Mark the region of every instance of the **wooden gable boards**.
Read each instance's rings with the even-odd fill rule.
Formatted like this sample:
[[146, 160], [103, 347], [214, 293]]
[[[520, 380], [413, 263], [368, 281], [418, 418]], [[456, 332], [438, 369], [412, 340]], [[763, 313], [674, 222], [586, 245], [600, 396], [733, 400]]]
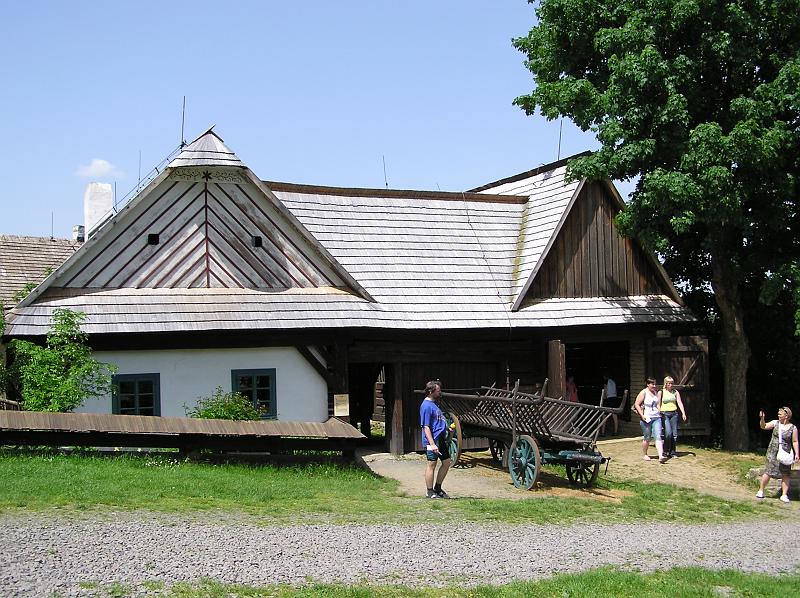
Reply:
[[666, 295], [680, 305], [684, 305], [663, 267], [652, 253], [644, 248], [637, 240], [622, 237], [616, 227], [613, 218], [624, 207], [624, 203], [611, 181], [592, 182], [584, 180], [570, 182], [566, 178], [566, 166], [573, 156], [472, 190], [481, 193], [500, 193], [527, 196], [528, 200], [520, 226], [514, 270], [512, 311], [517, 311], [538, 301], [556, 298], [588, 298]]
[[295, 288], [329, 288], [343, 289], [371, 301], [370, 296], [314, 238], [264, 185], [210, 129], [182, 151], [167, 169], [103, 226], [91, 239], [28, 298], [27, 305], [49, 286], [82, 289], [149, 288], [233, 288], [267, 290], [283, 290]]
[[623, 237], [617, 229], [614, 218], [622, 207], [622, 201], [610, 182], [590, 182], [584, 181], [569, 209], [565, 213], [562, 223], [555, 231], [550, 245], [532, 274], [520, 306], [539, 300], [553, 298], [621, 297], [655, 295], [667, 295], [680, 304], [681, 300], [662, 267], [650, 252], [644, 250], [636, 240]]

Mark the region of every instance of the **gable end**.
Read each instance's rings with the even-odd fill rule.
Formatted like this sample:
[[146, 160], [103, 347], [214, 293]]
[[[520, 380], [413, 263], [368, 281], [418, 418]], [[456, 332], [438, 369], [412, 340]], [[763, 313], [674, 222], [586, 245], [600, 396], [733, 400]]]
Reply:
[[619, 297], [652, 295], [667, 295], [679, 301], [673, 287], [655, 259], [647, 253], [635, 239], [625, 238], [619, 232], [613, 217], [619, 212], [618, 198], [613, 197], [605, 184], [586, 182], [528, 290], [522, 306], [544, 299], [559, 298]]

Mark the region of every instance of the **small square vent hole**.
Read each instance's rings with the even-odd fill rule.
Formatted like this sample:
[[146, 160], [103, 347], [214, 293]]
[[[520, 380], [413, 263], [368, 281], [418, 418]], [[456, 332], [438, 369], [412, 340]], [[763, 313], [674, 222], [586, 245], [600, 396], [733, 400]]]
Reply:
[[147, 237], [147, 241], [149, 245], [158, 245], [159, 243], [159, 234], [157, 233], [149, 233]]

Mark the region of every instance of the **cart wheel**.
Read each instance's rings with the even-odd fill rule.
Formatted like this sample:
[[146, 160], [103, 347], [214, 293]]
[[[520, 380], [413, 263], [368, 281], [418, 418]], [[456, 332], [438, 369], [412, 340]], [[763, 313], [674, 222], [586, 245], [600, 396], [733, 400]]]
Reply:
[[451, 459], [451, 466], [455, 465], [459, 460], [461, 449], [463, 442], [462, 432], [459, 418], [454, 414], [450, 412], [446, 412], [444, 415], [448, 425], [448, 429], [450, 433], [449, 447], [449, 451]]
[[494, 461], [503, 466], [506, 464], [504, 458], [506, 450], [505, 444], [501, 441], [495, 439], [489, 438], [489, 447], [491, 455]]
[[520, 435], [508, 451], [508, 466], [511, 477], [516, 487], [521, 488], [530, 489], [536, 482], [539, 476], [541, 469], [541, 461], [539, 449], [535, 440], [531, 437], [527, 435]]
[[573, 464], [571, 463], [566, 463], [566, 472], [570, 483], [583, 487], [591, 487], [595, 482], [598, 476], [600, 464], [596, 463], [577, 462]]

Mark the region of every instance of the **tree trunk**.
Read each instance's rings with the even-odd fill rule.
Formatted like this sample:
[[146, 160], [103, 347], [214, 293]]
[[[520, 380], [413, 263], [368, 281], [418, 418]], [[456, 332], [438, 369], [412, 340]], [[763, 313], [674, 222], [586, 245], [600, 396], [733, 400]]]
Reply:
[[730, 261], [723, 259], [712, 259], [712, 286], [717, 304], [720, 308], [722, 328], [721, 343], [721, 354], [724, 372], [723, 445], [725, 449], [739, 451], [749, 449], [749, 438], [747, 422], [747, 397], [746, 384], [750, 350], [743, 323], [744, 316], [737, 274]]

